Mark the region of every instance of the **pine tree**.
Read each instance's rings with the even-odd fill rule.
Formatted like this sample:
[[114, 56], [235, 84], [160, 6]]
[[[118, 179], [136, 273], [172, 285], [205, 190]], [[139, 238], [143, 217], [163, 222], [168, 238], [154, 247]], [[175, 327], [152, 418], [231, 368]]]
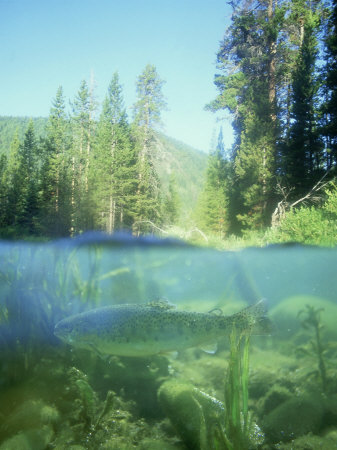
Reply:
[[111, 232], [120, 228], [131, 228], [133, 213], [132, 207], [136, 188], [136, 161], [134, 148], [131, 141], [130, 130], [127, 119], [118, 73], [114, 73], [103, 106], [98, 126], [95, 148], [95, 155], [92, 167], [92, 184], [95, 191], [96, 217], [96, 221], [98, 228]]
[[206, 231], [216, 234], [222, 239], [228, 230], [229, 226], [228, 195], [230, 188], [230, 163], [226, 156], [224, 148], [222, 129], [219, 134], [217, 147], [210, 155], [208, 159], [208, 165], [206, 173], [206, 179], [204, 189], [200, 196], [197, 208], [197, 221], [200, 227]]
[[154, 168], [155, 148], [155, 129], [161, 122], [161, 112], [166, 105], [162, 91], [162, 87], [164, 83], [160, 78], [154, 65], [147, 65], [137, 81], [137, 95], [138, 99], [134, 106], [134, 134], [136, 142], [136, 147], [138, 155], [138, 180], [137, 195], [135, 207], [135, 231], [140, 232], [144, 232], [152, 229], [147, 224], [151, 223], [160, 224], [161, 220], [161, 210], [160, 187], [159, 178]]
[[213, 111], [228, 109], [234, 116], [233, 124], [235, 139], [231, 157], [232, 161], [232, 186], [229, 196], [230, 226], [231, 230], [238, 231], [243, 228], [258, 227], [268, 224], [274, 200], [273, 196], [275, 180], [277, 122], [276, 93], [277, 92], [279, 31], [283, 20], [284, 11], [276, 6], [273, 1], [266, 2], [258, 1], [248, 7], [238, 2], [234, 8], [232, 23], [220, 47], [218, 54], [219, 69], [225, 74], [215, 76], [215, 83], [220, 92], [219, 96], [207, 108]]
[[325, 135], [326, 143], [326, 166], [329, 170], [333, 166], [337, 166], [337, 0], [332, 0], [332, 12], [328, 22], [328, 27], [326, 41], [326, 79], [324, 97], [325, 95], [325, 101], [322, 108], [324, 119], [323, 134]]
[[71, 160], [71, 235], [76, 234], [87, 229], [92, 228], [93, 221], [92, 208], [93, 208], [89, 190], [89, 178], [92, 144], [94, 137], [94, 112], [96, 108], [96, 103], [93, 96], [93, 87], [89, 88], [86, 81], [82, 80], [79, 90], [72, 105], [72, 114], [71, 118], [73, 137]]
[[14, 230], [14, 226], [16, 222], [17, 212], [18, 207], [17, 202], [19, 195], [21, 187], [19, 176], [19, 150], [21, 144], [18, 135], [18, 129], [16, 131], [10, 146], [10, 150], [8, 159], [4, 175], [4, 184], [6, 188], [4, 203], [5, 213], [5, 217], [4, 221], [10, 235]]
[[322, 143], [318, 134], [318, 105], [317, 100], [319, 88], [318, 78], [316, 72], [316, 63], [318, 55], [317, 30], [319, 26], [319, 16], [308, 9], [302, 16], [302, 21], [300, 27], [300, 46], [293, 75], [292, 88], [292, 108], [290, 116], [292, 123], [289, 130], [289, 139], [284, 158], [286, 176], [288, 184], [293, 190], [292, 194], [295, 198], [307, 192], [317, 181], [322, 175], [321, 171], [322, 167]]
[[69, 234], [70, 230], [70, 161], [69, 149], [70, 151], [69, 126], [65, 110], [65, 102], [62, 87], [59, 87], [52, 105], [46, 129], [46, 137], [43, 148], [41, 178], [41, 217], [40, 219], [44, 234], [50, 236], [65, 236]]
[[169, 182], [168, 191], [165, 197], [163, 204], [163, 220], [166, 225], [174, 225], [177, 223], [179, 216], [180, 204], [181, 204], [179, 196], [177, 190], [177, 186], [176, 179], [174, 173], [172, 173], [169, 178]]
[[3, 230], [7, 225], [7, 195], [8, 189], [6, 177], [7, 162], [7, 158], [6, 155], [2, 154], [1, 156], [0, 154], [0, 230]]
[[28, 125], [24, 138], [23, 144], [18, 148], [18, 171], [15, 180], [15, 184], [12, 190], [17, 193], [16, 204], [16, 215], [14, 224], [21, 234], [28, 236], [39, 234], [38, 225], [38, 192], [39, 188], [38, 157], [38, 148], [35, 136], [33, 120], [31, 120]]

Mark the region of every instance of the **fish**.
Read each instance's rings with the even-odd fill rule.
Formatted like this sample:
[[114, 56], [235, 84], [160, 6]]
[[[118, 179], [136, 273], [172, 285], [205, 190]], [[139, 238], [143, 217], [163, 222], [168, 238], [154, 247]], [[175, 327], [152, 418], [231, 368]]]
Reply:
[[126, 304], [101, 307], [64, 318], [55, 325], [54, 334], [64, 342], [74, 347], [93, 351], [103, 358], [114, 355], [132, 357], [143, 357], [180, 351], [187, 348], [194, 347], [208, 348], [216, 343], [219, 338], [230, 334], [234, 326], [238, 334], [270, 334], [270, 322], [266, 315], [265, 302], [262, 300], [255, 304], [247, 307], [236, 314], [227, 316], [211, 311], [207, 313], [178, 310], [175, 306], [164, 300], [142, 304]]

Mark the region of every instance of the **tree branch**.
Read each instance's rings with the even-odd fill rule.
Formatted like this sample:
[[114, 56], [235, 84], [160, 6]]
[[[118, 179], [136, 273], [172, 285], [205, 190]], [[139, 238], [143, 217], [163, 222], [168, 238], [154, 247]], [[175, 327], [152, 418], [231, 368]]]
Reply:
[[287, 189], [278, 182], [276, 189], [282, 194], [283, 198], [277, 205], [273, 213], [272, 212], [271, 223], [272, 227], [277, 227], [284, 218], [287, 211], [292, 210], [296, 206], [305, 201], [309, 199], [313, 199], [313, 195], [321, 190], [326, 187], [329, 181], [322, 182], [327, 176], [331, 170], [330, 168], [313, 187], [309, 190], [307, 194], [302, 197], [291, 203], [288, 202], [287, 199], [290, 194], [294, 189], [294, 188]]

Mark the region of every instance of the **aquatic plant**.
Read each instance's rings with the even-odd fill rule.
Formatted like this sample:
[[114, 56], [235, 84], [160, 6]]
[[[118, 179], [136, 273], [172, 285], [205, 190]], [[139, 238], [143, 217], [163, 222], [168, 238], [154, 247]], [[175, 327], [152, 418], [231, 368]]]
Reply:
[[44, 288], [41, 284], [45, 282], [43, 269], [33, 273], [28, 270], [33, 266], [40, 268], [40, 254], [34, 246], [20, 249], [18, 246], [8, 247], [3, 252], [4, 257], [1, 261], [0, 266], [0, 358], [3, 363], [2, 368], [3, 384], [9, 384], [23, 378], [28, 371], [34, 368], [35, 363], [40, 359], [44, 348], [53, 340], [53, 327], [51, 317], [48, 308], [48, 300]]
[[[310, 305], [306, 305], [306, 309], [298, 311], [298, 317], [305, 316], [301, 321], [302, 327], [306, 329], [313, 329], [314, 333], [314, 339], [310, 341], [311, 351], [316, 355], [318, 363], [318, 371], [321, 381], [322, 389], [325, 394], [327, 390], [327, 382], [326, 365], [324, 355], [326, 352], [326, 348], [322, 345], [321, 331], [323, 328], [321, 321], [320, 313], [323, 311], [323, 308], [316, 308]], [[310, 354], [310, 350], [303, 347], [297, 350], [304, 353]]]
[[80, 431], [78, 435], [79, 440], [94, 448], [95, 435], [102, 427], [103, 420], [108, 413], [115, 408], [116, 396], [115, 392], [108, 390], [106, 396], [104, 403], [100, 400], [90, 384], [89, 384], [87, 375], [75, 367], [73, 367], [68, 370], [69, 384], [70, 388], [73, 389], [76, 396], [74, 403], [73, 419], [80, 425], [79, 429]]
[[225, 444], [224, 449], [228, 450], [244, 449], [253, 448], [264, 441], [264, 437], [260, 429], [254, 421], [251, 413], [248, 408], [249, 357], [250, 345], [250, 334], [238, 335], [234, 326], [232, 332], [229, 338], [230, 342], [230, 350], [229, 363], [227, 373], [225, 380], [225, 390], [224, 394], [226, 411], [223, 441]]
[[89, 309], [97, 307], [100, 296], [99, 282], [100, 272], [100, 266], [102, 255], [102, 247], [95, 245], [86, 246], [86, 250], [87, 268], [80, 264], [81, 253], [77, 254], [81, 247], [76, 248], [74, 254], [77, 258], [73, 260], [73, 264], [71, 267], [72, 271], [73, 293], [74, 297], [77, 298]]
[[[3, 384], [9, 384], [24, 378], [35, 366], [44, 354], [49, 354], [52, 349], [58, 342], [53, 332], [55, 322], [65, 316], [78, 311], [72, 309], [97, 306], [100, 294], [99, 285], [100, 262], [102, 250], [95, 245], [86, 252], [88, 259], [88, 264], [82, 262], [79, 247], [69, 249], [58, 245], [51, 246], [18, 244], [3, 246], [1, 250], [0, 273], [0, 358], [3, 362]], [[76, 305], [70, 301], [76, 297]]]
[[260, 429], [254, 421], [251, 413], [248, 408], [249, 355], [250, 343], [250, 335], [238, 335], [234, 326], [230, 338], [230, 351], [228, 369], [225, 378], [224, 405], [219, 403], [224, 410], [224, 414], [215, 414], [215, 405], [214, 401], [208, 405], [203, 402], [199, 392], [194, 391], [193, 398], [199, 412], [199, 435], [198, 439], [200, 450], [207, 450], [211, 449], [220, 450], [246, 450], [256, 448], [264, 442], [264, 436]]
[[248, 418], [248, 381], [249, 359], [249, 351], [250, 335], [245, 336], [244, 348], [241, 365], [241, 354], [240, 350], [242, 339], [240, 335], [237, 339], [235, 327], [233, 329], [230, 338], [230, 355], [227, 379], [225, 386], [225, 402], [227, 410], [226, 421], [226, 432], [233, 443], [237, 442], [238, 444], [243, 445], [247, 440]]

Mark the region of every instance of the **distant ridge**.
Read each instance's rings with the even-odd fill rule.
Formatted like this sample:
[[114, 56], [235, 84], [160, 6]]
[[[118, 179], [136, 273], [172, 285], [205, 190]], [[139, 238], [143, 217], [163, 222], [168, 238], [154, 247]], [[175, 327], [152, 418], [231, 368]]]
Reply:
[[[27, 116], [18, 117], [14, 116], [0, 116], [0, 154], [9, 154], [10, 145], [17, 130], [19, 138], [22, 141], [29, 122], [31, 118]], [[31, 117], [34, 123], [34, 127], [35, 131], [37, 137], [43, 137], [46, 124], [48, 119], [44, 117], [39, 117], [35, 118]]]

